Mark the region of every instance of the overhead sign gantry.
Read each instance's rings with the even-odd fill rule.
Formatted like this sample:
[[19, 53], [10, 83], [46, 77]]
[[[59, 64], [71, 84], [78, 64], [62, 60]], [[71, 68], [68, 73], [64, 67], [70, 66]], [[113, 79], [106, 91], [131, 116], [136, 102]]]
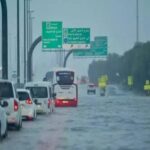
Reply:
[[98, 36], [94, 38], [94, 41], [91, 41], [91, 48], [87, 51], [81, 51], [83, 50], [79, 51], [74, 51], [73, 54], [75, 57], [98, 57], [107, 56], [108, 50], [108, 40], [107, 36]]
[[74, 49], [89, 49], [90, 47], [90, 28], [64, 28], [63, 31], [63, 49], [67, 50]]

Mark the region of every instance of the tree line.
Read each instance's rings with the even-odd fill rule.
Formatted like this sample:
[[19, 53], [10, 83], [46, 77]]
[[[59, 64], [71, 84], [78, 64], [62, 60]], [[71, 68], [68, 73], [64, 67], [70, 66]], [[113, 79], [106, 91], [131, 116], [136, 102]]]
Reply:
[[121, 84], [125, 87], [127, 87], [128, 77], [128, 76], [132, 76], [133, 78], [133, 87], [132, 85], [133, 90], [144, 92], [144, 85], [146, 80], [150, 80], [150, 42], [145, 42], [147, 43], [141, 43], [135, 44], [133, 48], [127, 51], [122, 55], [119, 55], [115, 53], [109, 54], [106, 59], [107, 60], [102, 60], [94, 61], [89, 65], [88, 74], [90, 82], [92, 82], [96, 84], [98, 83], [98, 78], [102, 75], [107, 75], [109, 79], [109, 83], [117, 83]]

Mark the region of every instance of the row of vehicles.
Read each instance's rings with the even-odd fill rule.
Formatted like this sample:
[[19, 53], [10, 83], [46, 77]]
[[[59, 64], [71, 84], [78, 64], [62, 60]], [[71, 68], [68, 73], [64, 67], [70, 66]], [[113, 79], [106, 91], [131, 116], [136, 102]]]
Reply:
[[0, 138], [6, 137], [7, 135], [7, 129], [8, 125], [13, 126], [16, 130], [20, 130], [22, 126], [22, 120], [25, 119], [31, 120], [35, 120], [37, 116], [37, 113], [46, 113], [46, 114], [50, 113], [54, 111], [54, 100], [50, 92], [52, 87], [46, 82], [35, 82], [27, 83], [23, 89], [17, 89], [14, 84], [10, 81], [6, 80], [0, 80]]
[[0, 138], [6, 137], [7, 135], [7, 126], [9, 125], [13, 126], [17, 129], [15, 130], [20, 130], [22, 126], [22, 119], [24, 119], [35, 120], [37, 116], [37, 113], [45, 113], [47, 114], [53, 112], [55, 107], [66, 107], [70, 106], [72, 107], [76, 107], [78, 103], [78, 87], [76, 83], [74, 83], [74, 71], [64, 68], [60, 69], [58, 69], [52, 72], [51, 73], [52, 77], [47, 80], [39, 82], [29, 82], [25, 84], [24, 88], [20, 89], [16, 88], [14, 84], [10, 81], [6, 80], [0, 80]]
[[[94, 84], [93, 83], [89, 83], [87, 86], [87, 94], [89, 95], [93, 94], [92, 95], [94, 94], [95, 95], [97, 91], [97, 86]], [[105, 88], [99, 88], [100, 96], [105, 96], [106, 90]]]

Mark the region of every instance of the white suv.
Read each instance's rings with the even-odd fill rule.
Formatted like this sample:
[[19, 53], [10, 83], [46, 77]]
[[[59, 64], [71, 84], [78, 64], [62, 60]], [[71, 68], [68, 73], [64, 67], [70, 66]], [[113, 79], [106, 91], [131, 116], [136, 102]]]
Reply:
[[6, 102], [2, 102], [0, 99], [0, 141], [3, 137], [4, 139], [7, 135], [7, 117], [5, 109], [3, 107], [9, 106], [8, 105], [8, 103]]
[[2, 100], [0, 101], [4, 101], [8, 102], [8, 106], [6, 107], [5, 108], [7, 115], [7, 117], [8, 125], [12, 125], [16, 127], [17, 130], [20, 130], [22, 126], [22, 122], [21, 109], [20, 103], [18, 98], [16, 90], [14, 85], [11, 81], [5, 80], [0, 80], [0, 96]]

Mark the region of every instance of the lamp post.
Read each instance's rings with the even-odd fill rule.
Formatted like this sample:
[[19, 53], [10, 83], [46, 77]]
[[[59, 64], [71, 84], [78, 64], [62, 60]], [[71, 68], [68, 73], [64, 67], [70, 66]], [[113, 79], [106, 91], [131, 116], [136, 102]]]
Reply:
[[27, 36], [26, 31], [27, 27], [26, 22], [27, 16], [26, 11], [27, 13], [27, 5], [26, 0], [24, 0], [24, 83], [26, 83], [26, 73], [27, 75], [26, 70], [26, 62], [27, 64], [26, 57], [27, 59], [26, 55], [27, 57], [26, 50], [26, 45], [27, 47], [26, 42], [26, 38]]
[[32, 42], [32, 31], [33, 27], [32, 29], [33, 19], [36, 17], [32, 17], [32, 12], [33, 14], [34, 10], [30, 10], [28, 11], [29, 15], [29, 38], [28, 36], [29, 42], [29, 49], [30, 49]]
[[27, 58], [28, 52], [32, 43], [32, 32], [31, 34], [32, 30], [32, 19], [35, 17], [31, 17], [31, 13], [35, 12], [32, 10], [30, 10], [30, 1], [32, 0], [24, 0], [24, 83], [26, 83], [27, 79]]
[[6, 0], [0, 0], [2, 9], [2, 78], [4, 79], [8, 79], [8, 24], [7, 9], [7, 5]]
[[19, 17], [19, 10], [20, 12], [19, 7], [19, 0], [17, 0], [17, 83], [20, 84], [20, 33], [19, 20], [20, 20]]

